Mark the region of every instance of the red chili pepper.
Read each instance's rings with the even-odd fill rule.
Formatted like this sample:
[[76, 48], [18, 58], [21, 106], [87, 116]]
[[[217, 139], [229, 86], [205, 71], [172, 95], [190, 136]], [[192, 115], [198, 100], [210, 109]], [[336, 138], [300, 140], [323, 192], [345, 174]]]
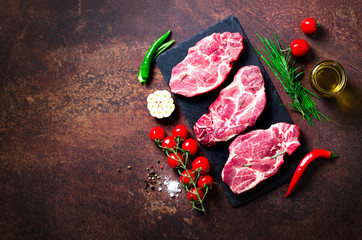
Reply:
[[323, 149], [316, 149], [314, 150], [313, 150], [304, 157], [299, 164], [294, 174], [285, 197], [288, 197], [301, 177], [304, 172], [309, 164], [318, 158], [325, 158], [329, 159], [330, 158], [335, 158], [339, 156], [335, 155], [328, 151]]

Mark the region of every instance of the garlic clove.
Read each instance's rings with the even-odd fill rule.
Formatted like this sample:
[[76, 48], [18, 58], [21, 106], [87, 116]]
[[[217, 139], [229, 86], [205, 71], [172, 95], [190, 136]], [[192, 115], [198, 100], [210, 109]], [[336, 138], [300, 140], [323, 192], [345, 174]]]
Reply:
[[163, 116], [165, 117], [169, 117], [172, 113], [173, 111], [170, 110], [166, 108], [164, 109], [163, 110]]
[[157, 115], [157, 109], [150, 111], [150, 113], [152, 117], [156, 117]]
[[162, 102], [164, 106], [173, 104], [174, 102], [173, 98], [169, 98], [167, 99]]
[[148, 110], [151, 111], [156, 111], [158, 107], [158, 104], [157, 103], [149, 102], [147, 105]]
[[171, 114], [175, 109], [175, 105], [174, 104], [170, 104], [170, 105], [165, 106], [165, 109], [169, 109], [167, 110], [171, 111]]
[[155, 97], [156, 102], [157, 101], [161, 101], [162, 95], [162, 91], [161, 90], [157, 90], [153, 93]]
[[171, 96], [170, 92], [166, 90], [162, 90], [159, 95], [159, 100], [161, 101], [165, 101], [167, 99], [171, 98]]
[[163, 114], [163, 108], [162, 107], [158, 107], [157, 111], [156, 112], [156, 118], [159, 118], [160, 119], [164, 117]]
[[156, 98], [154, 94], [150, 94], [147, 98], [147, 102], [150, 102], [155, 103], [156, 102]]

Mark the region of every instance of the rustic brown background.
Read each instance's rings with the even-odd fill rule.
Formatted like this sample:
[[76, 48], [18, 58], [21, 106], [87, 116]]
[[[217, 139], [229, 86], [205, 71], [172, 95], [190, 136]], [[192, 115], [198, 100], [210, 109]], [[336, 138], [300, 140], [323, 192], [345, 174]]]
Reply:
[[[361, 235], [361, 51], [361, 1], [304, 1], [300, 0], [286, 1], [192, 1], [66, 0], [36, 0], [32, 1], [2, 0], [0, 4], [0, 140], [0, 239], [249, 239], [358, 239]], [[187, 124], [183, 114], [177, 111], [168, 121], [158, 121], [150, 116], [145, 105], [147, 95], [158, 89], [169, 89], [156, 65], [150, 84], [146, 87], [139, 84], [136, 78], [143, 57], [151, 43], [169, 29], [173, 31], [172, 39], [179, 43], [230, 15], [237, 17], [253, 45], [262, 47], [256, 35], [272, 36], [276, 31], [283, 47], [296, 38], [308, 39], [312, 52], [297, 61], [307, 74], [316, 62], [323, 59], [335, 59], [345, 67], [348, 79], [346, 90], [338, 99], [317, 99], [318, 109], [331, 119], [331, 124], [324, 120], [312, 127], [297, 113], [290, 111], [291, 117], [300, 128], [309, 149], [325, 148], [341, 156], [335, 160], [319, 160], [310, 166], [293, 196], [287, 199], [283, 198], [288, 186], [284, 185], [240, 208], [232, 209], [220, 188], [216, 187], [208, 197], [206, 216], [192, 210], [184, 192], [178, 197], [171, 198], [166, 191], [145, 192], [143, 180], [147, 175], [146, 167], [154, 165], [162, 178], [176, 179], [177, 175], [165, 165], [164, 171], [158, 167], [166, 162], [164, 155], [147, 137], [151, 126], [162, 125], [169, 134], [177, 123]], [[325, 28], [314, 38], [303, 35], [298, 26], [305, 17], [315, 17]], [[288, 103], [289, 99], [276, 78], [268, 71], [284, 103]], [[305, 75], [302, 84], [310, 89]]]

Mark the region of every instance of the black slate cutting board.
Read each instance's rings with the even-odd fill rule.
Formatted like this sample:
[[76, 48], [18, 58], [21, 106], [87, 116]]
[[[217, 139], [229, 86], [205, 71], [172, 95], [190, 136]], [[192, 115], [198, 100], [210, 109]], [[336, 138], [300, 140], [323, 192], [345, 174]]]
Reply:
[[[236, 17], [230, 16], [207, 29], [201, 32], [179, 44], [160, 55], [156, 60], [157, 64], [167, 83], [169, 83], [171, 75], [172, 68], [184, 59], [187, 54], [189, 48], [195, 45], [199, 40], [216, 32], [240, 32], [244, 38], [245, 49], [241, 54], [238, 61], [234, 62], [232, 70], [223, 84], [218, 88], [208, 93], [189, 98], [174, 94], [172, 95], [192, 128], [199, 118], [205, 113], [209, 112], [208, 108], [216, 99], [223, 88], [231, 83], [235, 74], [242, 66], [253, 65], [259, 66], [264, 77], [267, 100], [265, 108], [254, 126], [248, 129], [243, 133], [256, 129], [268, 129], [272, 124], [280, 122], [293, 123], [286, 109], [282, 103], [271, 81], [241, 26]], [[221, 176], [221, 172], [229, 154], [228, 147], [230, 143], [234, 138], [227, 142], [219, 143], [213, 147], [200, 146], [208, 159], [228, 200], [233, 207], [238, 207], [260, 196], [269, 192], [290, 180], [299, 162], [308, 152], [300, 136], [301, 146], [290, 156], [286, 156], [284, 163], [276, 175], [262, 182], [254, 188], [242, 194], [234, 194], [226, 184], [222, 182]]]

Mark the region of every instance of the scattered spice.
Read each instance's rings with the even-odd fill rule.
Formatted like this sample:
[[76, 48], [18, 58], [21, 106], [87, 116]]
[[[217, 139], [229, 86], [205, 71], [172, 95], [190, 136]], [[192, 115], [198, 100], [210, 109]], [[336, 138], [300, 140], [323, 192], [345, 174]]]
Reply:
[[[155, 180], [160, 178], [158, 174], [156, 173], [154, 169], [152, 169], [150, 170], [147, 166], [146, 170], [148, 171], [147, 176], [148, 177], [144, 180], [145, 184], [145, 188], [144, 188], [147, 193], [149, 187], [152, 191], [153, 190], [156, 188], [157, 180]], [[159, 181], [159, 185], [161, 185], [160, 183]]]
[[118, 172], [120, 173], [121, 171], [122, 170], [118, 168], [117, 171]]
[[130, 169], [131, 169], [131, 166], [129, 164], [127, 168]]

